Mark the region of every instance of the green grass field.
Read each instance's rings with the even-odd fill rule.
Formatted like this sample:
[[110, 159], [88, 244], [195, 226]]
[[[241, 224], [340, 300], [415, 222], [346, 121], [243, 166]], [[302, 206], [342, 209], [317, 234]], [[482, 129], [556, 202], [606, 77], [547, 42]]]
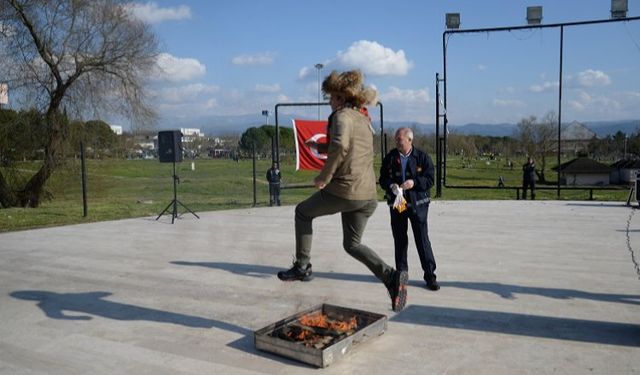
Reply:
[[[55, 173], [48, 183], [47, 188], [53, 198], [35, 209], [12, 208], [0, 210], [0, 232], [43, 227], [147, 216], [157, 216], [173, 199], [173, 172], [171, 163], [160, 163], [156, 160], [89, 160], [87, 166], [88, 181], [87, 186], [88, 216], [83, 218], [83, 209], [80, 164], [79, 160], [71, 160]], [[253, 205], [253, 177], [251, 160], [232, 161], [203, 159], [193, 161], [186, 161], [176, 164], [180, 182], [178, 186], [178, 199], [197, 213], [207, 211], [248, 207]], [[474, 160], [463, 163], [461, 159], [450, 158], [447, 173], [447, 185], [464, 186], [478, 185], [497, 188], [499, 175], [503, 177], [507, 186], [518, 186], [521, 180], [520, 161], [516, 161], [513, 171], [508, 168], [505, 161]], [[505, 189], [471, 190], [444, 188], [442, 199], [448, 200], [485, 199], [516, 199], [516, 190]], [[286, 158], [281, 161], [283, 186], [294, 184], [310, 184], [316, 173], [307, 171], [295, 171], [295, 160]], [[257, 206], [268, 206], [268, 185], [264, 176], [271, 163], [269, 159], [256, 161], [257, 193]], [[285, 189], [281, 193], [282, 205], [295, 205], [313, 193], [313, 188]], [[625, 201], [628, 193], [625, 189], [618, 191], [594, 191], [594, 200]], [[563, 191], [560, 200], [589, 200], [589, 191], [578, 190], [574, 191]], [[25, 176], [33, 174], [37, 165], [33, 163], [22, 163], [17, 170]], [[556, 190], [538, 190], [537, 199], [556, 199]], [[555, 180], [555, 173], [548, 172], [548, 177]], [[380, 160], [378, 156], [376, 168], [379, 168]]]

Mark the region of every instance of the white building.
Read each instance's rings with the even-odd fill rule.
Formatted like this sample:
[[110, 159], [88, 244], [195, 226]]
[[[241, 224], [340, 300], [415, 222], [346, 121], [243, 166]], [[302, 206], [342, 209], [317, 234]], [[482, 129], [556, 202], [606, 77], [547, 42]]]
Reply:
[[181, 128], [180, 130], [183, 135], [183, 138], [195, 139], [196, 138], [202, 137], [204, 136], [200, 129], [196, 128]]
[[123, 127], [118, 125], [109, 125], [112, 131], [117, 135], [122, 135], [123, 133]]

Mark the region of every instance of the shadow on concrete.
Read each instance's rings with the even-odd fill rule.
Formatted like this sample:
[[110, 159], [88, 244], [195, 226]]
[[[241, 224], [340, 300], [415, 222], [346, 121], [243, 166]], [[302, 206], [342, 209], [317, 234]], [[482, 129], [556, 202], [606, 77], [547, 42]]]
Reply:
[[578, 290], [534, 287], [530, 287], [506, 284], [487, 282], [468, 282], [442, 281], [438, 283], [443, 287], [451, 287], [496, 293], [499, 296], [506, 299], [516, 299], [516, 294], [524, 294], [535, 295], [557, 299], [583, 299], [607, 302], [622, 303], [636, 305], [640, 305], [640, 295], [611, 294], [586, 292]]
[[[113, 294], [108, 292], [66, 293], [60, 293], [44, 291], [29, 290], [27, 291], [16, 291], [9, 294], [13, 298], [32, 301], [38, 301], [37, 306], [42, 309], [46, 316], [53, 319], [89, 321], [94, 315], [110, 319], [128, 321], [146, 321], [175, 324], [193, 328], [216, 328], [240, 334], [241, 338], [228, 344], [229, 347], [275, 360], [291, 365], [300, 363], [257, 350], [253, 344], [254, 336], [253, 331], [242, 327], [221, 321], [142, 307], [110, 301], [103, 299]], [[64, 312], [79, 313], [84, 315], [68, 315]]]
[[582, 202], [574, 203], [576, 202], [572, 203], [566, 203], [567, 206], [598, 207], [615, 207], [626, 208], [630, 208], [630, 207], [621, 202], [601, 203], [595, 203]]
[[[280, 268], [271, 266], [220, 262], [198, 262], [176, 261], [172, 261], [171, 264], [186, 266], [192, 266], [210, 268], [223, 270], [234, 274], [251, 277], [262, 278], [267, 278], [276, 277], [278, 271], [282, 271], [286, 269], [285, 267]], [[318, 272], [314, 270], [313, 277], [347, 281], [368, 282], [381, 283], [376, 277], [372, 275], [325, 272]]]
[[[147, 308], [107, 300], [103, 299], [113, 294], [101, 291], [82, 293], [59, 293], [46, 291], [29, 290], [25, 291], [16, 291], [9, 293], [11, 297], [24, 300], [37, 301], [37, 306], [42, 309], [46, 316], [53, 319], [72, 320], [91, 320], [93, 315], [116, 320], [139, 321], [146, 321], [175, 324], [195, 328], [216, 328], [244, 335], [254, 335], [251, 330], [235, 325], [216, 320]], [[79, 314], [69, 315], [68, 312]]]
[[499, 333], [504, 334], [583, 342], [621, 346], [640, 347], [640, 326], [631, 324], [611, 322], [539, 316], [525, 314], [429, 306], [411, 305], [389, 320], [396, 322], [465, 330]]

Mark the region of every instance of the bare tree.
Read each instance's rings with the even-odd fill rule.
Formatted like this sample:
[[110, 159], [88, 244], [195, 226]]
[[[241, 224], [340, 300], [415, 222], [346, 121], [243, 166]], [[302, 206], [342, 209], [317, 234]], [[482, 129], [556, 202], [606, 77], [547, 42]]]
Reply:
[[556, 132], [558, 119], [554, 111], [549, 111], [535, 127], [534, 138], [536, 145], [536, 158], [540, 161], [537, 173], [540, 182], [546, 182], [545, 173], [547, 162], [546, 158], [549, 156], [557, 145]]
[[521, 120], [517, 126], [515, 138], [519, 140], [523, 149], [527, 155], [532, 157], [538, 161], [536, 173], [540, 182], [546, 182], [545, 174], [546, 166], [546, 158], [550, 155], [557, 143], [554, 137], [555, 133], [555, 127], [557, 123], [557, 118], [555, 112], [551, 111], [546, 114], [539, 122], [535, 116], [530, 116]]
[[515, 133], [515, 138], [520, 142], [522, 149], [526, 154], [526, 155], [534, 157], [536, 149], [535, 144], [535, 126], [537, 119], [535, 116], [530, 116], [526, 118], [523, 118], [517, 125]]
[[26, 106], [34, 107], [44, 114], [46, 133], [44, 160], [37, 173], [30, 178], [22, 189], [10, 191], [4, 177], [0, 172], [0, 196], [5, 197], [0, 203], [5, 206], [37, 207], [42, 201], [44, 185], [59, 164], [66, 117], [63, 112], [67, 109], [73, 115], [90, 114], [95, 117], [101, 113], [120, 114], [140, 123], [153, 121], [155, 114], [146, 102], [145, 81], [155, 64], [158, 44], [148, 25], [130, 15], [121, 2], [107, 0], [0, 0], [0, 67], [0, 74], [11, 86], [15, 96], [20, 97]]

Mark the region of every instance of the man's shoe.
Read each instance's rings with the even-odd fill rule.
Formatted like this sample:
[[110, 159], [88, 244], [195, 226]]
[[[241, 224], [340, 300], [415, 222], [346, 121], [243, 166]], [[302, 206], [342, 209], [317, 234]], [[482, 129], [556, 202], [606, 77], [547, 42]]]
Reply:
[[280, 280], [285, 281], [309, 281], [313, 279], [312, 272], [312, 265], [308, 264], [304, 269], [300, 267], [295, 263], [294, 263], [292, 268], [286, 271], [280, 271], [277, 275]]
[[425, 280], [427, 289], [434, 291], [436, 291], [440, 289], [440, 286], [436, 280], [436, 276], [434, 275], [430, 277], [426, 277], [425, 275]]
[[407, 293], [408, 273], [405, 271], [397, 271], [397, 270], [393, 272], [391, 283], [387, 287], [391, 298], [392, 308], [393, 312], [398, 312], [402, 310], [406, 303], [407, 297]]

